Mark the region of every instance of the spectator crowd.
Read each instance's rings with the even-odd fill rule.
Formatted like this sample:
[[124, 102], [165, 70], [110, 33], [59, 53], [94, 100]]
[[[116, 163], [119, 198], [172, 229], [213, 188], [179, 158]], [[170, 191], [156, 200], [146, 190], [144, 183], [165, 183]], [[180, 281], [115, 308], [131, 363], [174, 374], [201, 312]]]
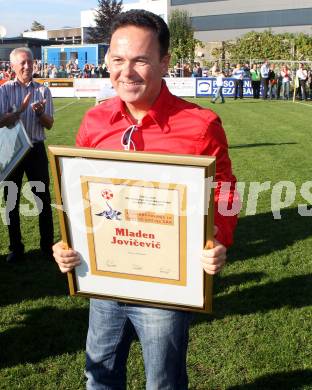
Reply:
[[[99, 65], [89, 64], [88, 63], [84, 65], [83, 69], [79, 68], [77, 61], [69, 61], [65, 66], [63, 65], [57, 66], [52, 64], [42, 63], [41, 60], [34, 60], [33, 67], [33, 77], [36, 78], [100, 78], [109, 77], [105, 63]], [[11, 67], [9, 62], [1, 61], [0, 59], [0, 79], [11, 80], [15, 79], [15, 73]]]
[[[286, 64], [280, 64], [270, 63], [266, 60], [262, 63], [256, 63], [250, 64], [247, 62], [243, 63], [231, 64], [227, 62], [220, 64], [216, 62], [210, 67], [203, 66], [198, 62], [182, 64], [178, 61], [175, 66], [168, 71], [167, 77], [211, 77], [220, 78], [221, 74], [223, 78], [231, 77], [234, 78], [234, 99], [243, 98], [243, 85], [244, 79], [251, 79], [252, 90], [254, 99], [259, 99], [262, 85], [262, 98], [267, 99], [290, 99], [291, 83], [296, 90], [296, 98], [303, 100], [312, 99], [312, 67], [306, 67], [304, 63], [300, 63], [297, 69], [292, 68]], [[52, 64], [42, 63], [41, 60], [34, 60], [33, 73], [33, 78], [108, 78], [109, 74], [105, 64], [94, 65], [86, 63], [83, 68], [79, 68], [77, 60], [70, 61], [65, 65], [56, 66]], [[0, 80], [14, 80], [15, 74], [9, 62], [0, 61]]]
[[266, 60], [262, 63], [256, 63], [250, 64], [247, 62], [243, 63], [231, 64], [228, 62], [221, 64], [216, 62], [210, 67], [201, 67], [199, 62], [195, 62], [192, 67], [189, 63], [182, 64], [178, 61], [175, 66], [169, 70], [168, 77], [212, 77], [219, 79], [218, 83], [220, 88], [220, 78], [225, 78], [230, 77], [234, 79], [234, 99], [243, 98], [243, 85], [245, 79], [251, 79], [252, 90], [254, 99], [259, 99], [262, 86], [262, 93], [261, 95], [263, 99], [290, 99], [291, 81], [296, 89], [296, 98], [303, 100], [312, 99], [312, 67], [306, 67], [304, 63], [300, 63], [297, 69], [292, 68], [286, 64], [280, 64], [270, 63]]

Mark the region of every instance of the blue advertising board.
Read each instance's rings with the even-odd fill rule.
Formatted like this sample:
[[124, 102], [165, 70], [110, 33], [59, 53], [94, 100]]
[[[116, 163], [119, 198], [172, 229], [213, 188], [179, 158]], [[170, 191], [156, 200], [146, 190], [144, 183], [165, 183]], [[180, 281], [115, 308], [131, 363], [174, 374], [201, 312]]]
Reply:
[[[213, 97], [217, 90], [216, 82], [216, 78], [196, 78], [196, 97]], [[224, 97], [234, 97], [234, 78], [224, 78], [223, 93]], [[243, 97], [252, 97], [253, 93], [250, 79], [243, 79]]]

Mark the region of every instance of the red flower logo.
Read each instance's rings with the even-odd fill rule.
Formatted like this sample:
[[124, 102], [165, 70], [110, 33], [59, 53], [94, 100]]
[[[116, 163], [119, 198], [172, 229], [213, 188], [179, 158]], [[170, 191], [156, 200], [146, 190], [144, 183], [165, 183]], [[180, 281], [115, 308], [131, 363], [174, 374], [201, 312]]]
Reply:
[[105, 200], [109, 200], [113, 198], [113, 192], [109, 189], [105, 189], [101, 191], [101, 195]]

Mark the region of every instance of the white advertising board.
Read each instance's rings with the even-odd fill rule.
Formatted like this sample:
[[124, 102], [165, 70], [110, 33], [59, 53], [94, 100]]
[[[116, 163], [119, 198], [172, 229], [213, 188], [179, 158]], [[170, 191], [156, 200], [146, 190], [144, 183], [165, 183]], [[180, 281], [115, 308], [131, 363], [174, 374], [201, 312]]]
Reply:
[[[102, 94], [110, 95], [106, 97], [110, 97], [115, 95], [109, 78], [78, 78], [73, 80], [74, 86], [73, 88], [61, 87], [63, 88], [56, 88], [50, 87], [51, 92], [53, 97], [93, 97], [98, 99], [104, 96]], [[196, 93], [196, 79], [189, 77], [187, 78], [165, 78], [166, 83], [171, 93], [177, 96], [184, 97], [194, 97]]]
[[74, 80], [74, 84], [75, 96], [78, 97], [97, 97], [104, 86], [111, 86], [111, 84], [110, 79], [106, 78], [85, 78], [77, 79], [79, 78], [75, 79]]
[[49, 88], [53, 98], [66, 97], [75, 97], [75, 91], [73, 87], [65, 87], [59, 88], [61, 87], [55, 88], [51, 87]]
[[194, 97], [195, 95], [195, 81], [196, 79], [191, 77], [179, 78], [171, 77], [173, 78], [165, 78], [166, 83], [171, 93], [177, 96], [184, 97]]

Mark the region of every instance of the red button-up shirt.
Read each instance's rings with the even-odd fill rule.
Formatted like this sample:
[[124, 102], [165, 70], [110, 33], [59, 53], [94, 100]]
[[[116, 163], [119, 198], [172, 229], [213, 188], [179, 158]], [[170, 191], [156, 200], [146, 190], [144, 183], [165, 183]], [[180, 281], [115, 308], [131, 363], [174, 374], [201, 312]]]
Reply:
[[[225, 202], [231, 208], [235, 195], [234, 188], [236, 180], [232, 173], [231, 164], [228, 154], [228, 147], [226, 137], [219, 117], [212, 111], [186, 101], [171, 94], [164, 82], [159, 96], [151, 108], [142, 120], [141, 124], [137, 124], [137, 130], [133, 132], [132, 137], [136, 150], [141, 151], [182, 154], [216, 156], [216, 175], [215, 179], [218, 183], [215, 193], [215, 224], [218, 228], [217, 240], [227, 247], [233, 242], [233, 234], [237, 220], [237, 216], [222, 216], [218, 210], [218, 202]], [[134, 124], [126, 110], [125, 103], [118, 97], [110, 99], [91, 109], [87, 112], [81, 124], [76, 140], [76, 146], [112, 150], [118, 150], [123, 149], [121, 142], [122, 135], [129, 126]], [[230, 191], [222, 191], [222, 200], [220, 196], [220, 189], [222, 181], [231, 183]]]

